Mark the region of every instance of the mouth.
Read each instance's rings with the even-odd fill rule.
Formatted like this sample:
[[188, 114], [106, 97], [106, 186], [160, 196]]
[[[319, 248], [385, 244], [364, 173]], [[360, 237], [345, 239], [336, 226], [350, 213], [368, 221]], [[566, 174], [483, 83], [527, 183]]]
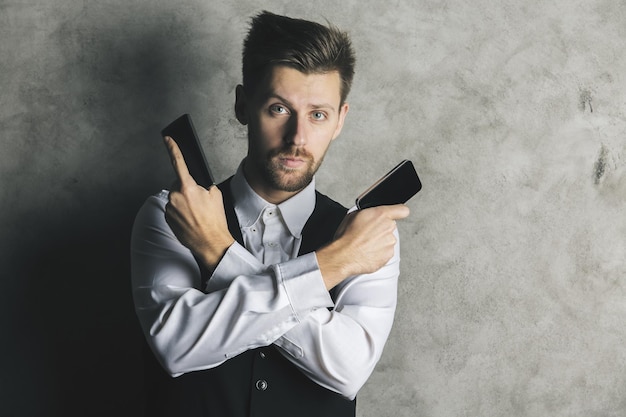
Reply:
[[302, 159], [289, 157], [281, 157], [280, 160], [282, 164], [286, 166], [291, 168], [295, 168], [300, 166], [305, 163]]
[[288, 169], [297, 169], [303, 166], [307, 165], [308, 161], [307, 159], [297, 156], [289, 155], [279, 155], [278, 158], [279, 161], [282, 166]]

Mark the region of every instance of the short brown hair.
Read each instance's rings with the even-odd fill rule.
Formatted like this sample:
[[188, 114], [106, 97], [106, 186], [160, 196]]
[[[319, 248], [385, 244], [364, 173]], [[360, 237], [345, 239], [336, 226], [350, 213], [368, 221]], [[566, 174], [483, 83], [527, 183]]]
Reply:
[[243, 55], [243, 86], [247, 93], [253, 95], [258, 84], [272, 67], [281, 65], [293, 68], [306, 74], [338, 71], [341, 79], [341, 103], [345, 102], [351, 87], [354, 72], [355, 58], [350, 39], [347, 33], [342, 31], [331, 25], [326, 26], [313, 22], [301, 19], [294, 19], [265, 11], [252, 18], [250, 29], [244, 42]]

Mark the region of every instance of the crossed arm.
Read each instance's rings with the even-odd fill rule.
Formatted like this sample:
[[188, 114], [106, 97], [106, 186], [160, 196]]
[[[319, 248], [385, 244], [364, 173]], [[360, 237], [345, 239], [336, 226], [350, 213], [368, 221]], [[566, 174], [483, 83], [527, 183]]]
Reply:
[[[380, 356], [392, 323], [396, 300], [396, 288], [399, 271], [398, 243], [394, 220], [409, 212], [404, 206], [363, 211], [349, 216], [340, 228], [335, 241], [316, 252], [277, 265], [265, 266], [232, 239], [228, 232], [219, 191], [216, 187], [206, 190], [193, 183], [172, 140], [168, 145], [181, 186], [180, 190], [150, 198], [139, 213], [133, 230], [132, 251], [133, 292], [137, 313], [149, 343], [164, 366], [172, 375], [213, 367], [246, 350], [274, 343], [281, 348], [284, 355], [316, 382], [349, 398], [353, 397], [369, 376]], [[214, 272], [207, 293], [199, 290], [200, 274], [194, 254]], [[337, 286], [334, 302], [328, 294], [328, 289]], [[398, 214], [389, 217], [394, 208]], [[367, 224], [380, 223], [373, 228]]]

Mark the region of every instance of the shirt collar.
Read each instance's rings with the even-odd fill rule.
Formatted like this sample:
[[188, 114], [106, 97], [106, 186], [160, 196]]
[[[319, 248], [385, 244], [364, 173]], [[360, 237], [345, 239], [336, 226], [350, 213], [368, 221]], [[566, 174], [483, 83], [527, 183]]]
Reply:
[[265, 208], [272, 207], [278, 207], [280, 213], [286, 225], [293, 237], [300, 238], [304, 225], [314, 210], [316, 198], [315, 193], [315, 179], [301, 191], [287, 200], [277, 205], [268, 202], [258, 195], [250, 186], [245, 178], [243, 171], [243, 161], [239, 166], [231, 182], [231, 189], [235, 203], [235, 211], [241, 227], [248, 227], [255, 223]]

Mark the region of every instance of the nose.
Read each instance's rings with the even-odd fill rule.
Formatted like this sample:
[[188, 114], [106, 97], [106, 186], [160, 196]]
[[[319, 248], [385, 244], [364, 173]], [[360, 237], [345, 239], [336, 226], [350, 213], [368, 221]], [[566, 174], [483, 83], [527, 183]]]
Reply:
[[285, 141], [287, 143], [299, 147], [303, 146], [307, 143], [306, 120], [302, 119], [298, 115], [294, 115], [289, 118], [287, 129], [286, 128]]

